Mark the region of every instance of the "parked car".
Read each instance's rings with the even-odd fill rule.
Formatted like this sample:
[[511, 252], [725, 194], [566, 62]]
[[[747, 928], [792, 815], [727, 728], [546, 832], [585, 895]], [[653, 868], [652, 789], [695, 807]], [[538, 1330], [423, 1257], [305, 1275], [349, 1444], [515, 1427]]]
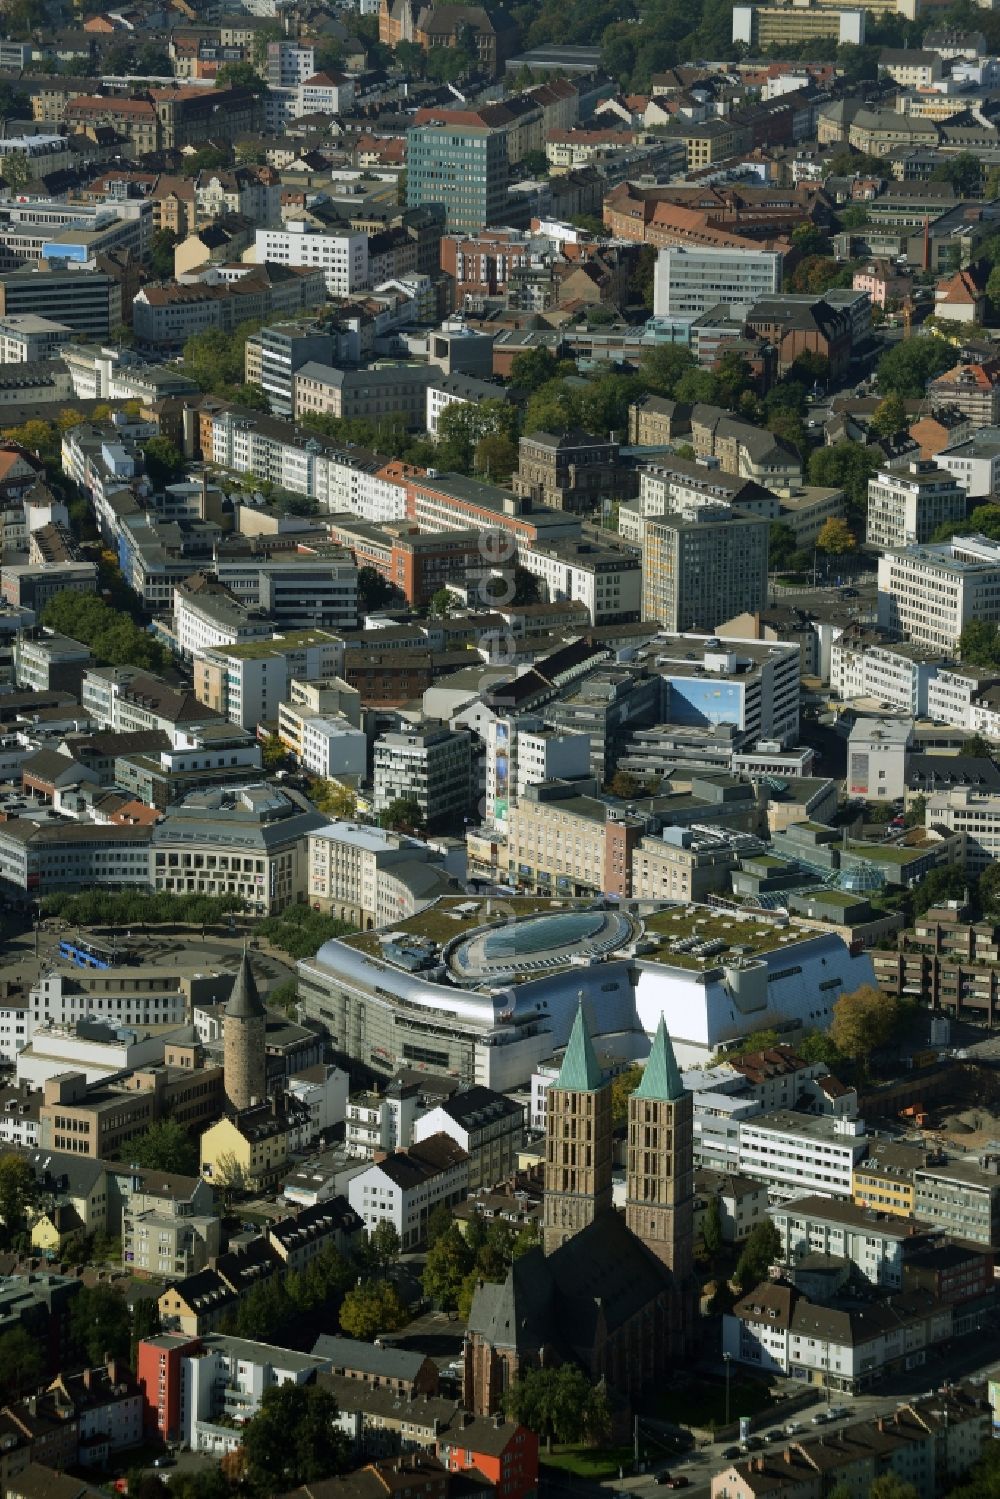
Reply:
[[740, 1448], [736, 1446], [732, 1446], [723, 1450], [722, 1455], [723, 1460], [731, 1461], [735, 1460], [741, 1455]]
[[816, 1412], [811, 1419], [813, 1425], [817, 1425], [826, 1424], [830, 1418], [828, 1413], [825, 1409]]
[[847, 1416], [848, 1412], [847, 1407], [836, 1405], [830, 1407], [828, 1413], [828, 1419], [833, 1420], [837, 1420]]
[[673, 1490], [682, 1489], [689, 1486], [690, 1481], [686, 1475], [675, 1475], [666, 1481], [665, 1486]]
[[778, 1427], [767, 1432], [765, 1436], [765, 1442], [771, 1443], [783, 1440], [785, 1433]]

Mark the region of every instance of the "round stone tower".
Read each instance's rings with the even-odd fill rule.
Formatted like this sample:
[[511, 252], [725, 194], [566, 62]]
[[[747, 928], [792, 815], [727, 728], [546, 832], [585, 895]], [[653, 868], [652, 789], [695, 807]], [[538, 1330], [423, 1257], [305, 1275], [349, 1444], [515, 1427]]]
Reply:
[[257, 990], [247, 950], [245, 948], [224, 1014], [224, 1084], [226, 1096], [232, 1109], [239, 1111], [264, 1101], [266, 1094], [266, 1053], [265, 1049], [266, 1011]]

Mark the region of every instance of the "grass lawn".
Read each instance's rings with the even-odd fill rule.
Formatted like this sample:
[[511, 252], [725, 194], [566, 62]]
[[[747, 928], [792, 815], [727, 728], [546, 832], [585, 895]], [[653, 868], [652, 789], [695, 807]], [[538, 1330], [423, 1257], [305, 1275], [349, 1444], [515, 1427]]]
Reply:
[[546, 1451], [543, 1443], [539, 1454], [541, 1463], [572, 1475], [600, 1482], [617, 1477], [620, 1469], [627, 1475], [632, 1472], [633, 1452], [631, 1445], [608, 1448], [593, 1448], [582, 1445], [555, 1444], [552, 1453]]
[[[725, 1425], [725, 1381], [715, 1381], [693, 1381], [664, 1395], [658, 1405], [657, 1414], [660, 1418], [679, 1425], [709, 1429]], [[730, 1386], [730, 1415], [732, 1422], [741, 1416], [752, 1416], [765, 1409], [772, 1403], [771, 1390], [761, 1382], [733, 1377]]]

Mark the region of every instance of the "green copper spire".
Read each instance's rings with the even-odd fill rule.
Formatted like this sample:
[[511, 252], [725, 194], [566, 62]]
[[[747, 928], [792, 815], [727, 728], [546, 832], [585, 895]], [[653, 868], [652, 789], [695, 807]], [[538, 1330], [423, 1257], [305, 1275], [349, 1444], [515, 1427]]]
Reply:
[[684, 1090], [671, 1041], [661, 1014], [652, 1048], [640, 1082], [632, 1096], [652, 1101], [677, 1101], [683, 1096]]
[[595, 1055], [583, 1011], [583, 1004], [581, 999], [559, 1074], [552, 1086], [563, 1091], [589, 1092], [599, 1090], [604, 1084], [604, 1075]]

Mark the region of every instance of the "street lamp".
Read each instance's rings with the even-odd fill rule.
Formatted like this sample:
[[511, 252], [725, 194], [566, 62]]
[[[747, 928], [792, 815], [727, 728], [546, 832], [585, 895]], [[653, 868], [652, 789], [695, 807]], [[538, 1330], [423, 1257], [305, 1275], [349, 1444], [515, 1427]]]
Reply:
[[727, 1428], [730, 1423], [730, 1368], [732, 1356], [730, 1352], [724, 1352], [723, 1356], [725, 1369], [725, 1424]]

